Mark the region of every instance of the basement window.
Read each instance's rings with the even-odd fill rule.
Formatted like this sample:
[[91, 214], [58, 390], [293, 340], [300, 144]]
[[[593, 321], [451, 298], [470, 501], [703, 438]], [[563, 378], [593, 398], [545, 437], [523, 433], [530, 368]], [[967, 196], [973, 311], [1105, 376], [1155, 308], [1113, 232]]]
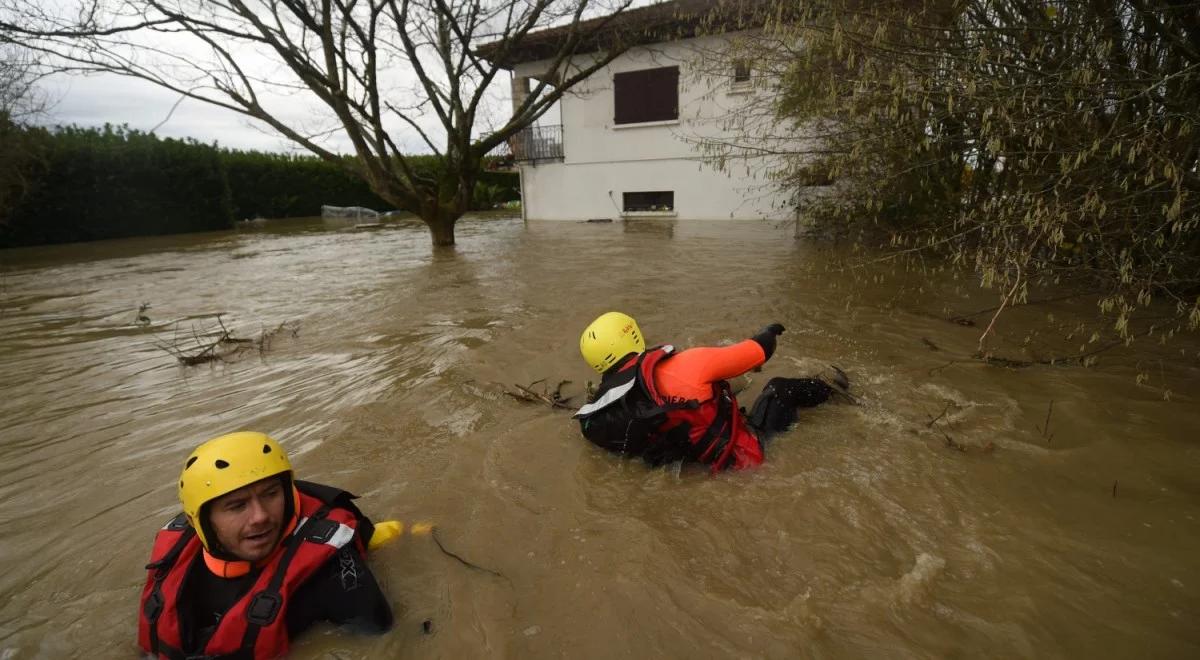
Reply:
[[627, 213], [648, 212], [674, 211], [674, 191], [644, 191], [642, 192], [623, 192], [623, 212]]
[[618, 73], [614, 75], [614, 123], [618, 125], [659, 121], [677, 120], [679, 115], [679, 94], [678, 90], [679, 70], [678, 66], [656, 68]]

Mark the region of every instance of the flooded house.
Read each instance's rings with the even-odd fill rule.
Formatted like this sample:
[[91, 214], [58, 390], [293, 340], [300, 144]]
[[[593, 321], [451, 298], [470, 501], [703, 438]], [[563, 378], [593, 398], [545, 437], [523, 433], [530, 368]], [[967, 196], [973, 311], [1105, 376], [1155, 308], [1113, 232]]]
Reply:
[[[618, 42], [629, 49], [573, 88], [545, 116], [513, 138], [509, 145], [521, 178], [523, 212], [527, 220], [611, 220], [641, 218], [677, 218], [681, 220], [783, 220], [795, 217], [795, 193], [783, 191], [768, 178], [775, 156], [765, 155], [759, 136], [770, 133], [772, 81], [751, 59], [738, 57], [738, 44], [760, 34], [757, 1], [673, 0], [583, 22], [573, 29], [592, 33], [563, 69], [568, 71]], [[527, 34], [499, 63], [512, 71], [512, 100], [514, 112], [539, 82], [561, 80], [564, 74], [552, 70], [556, 53], [573, 28], [569, 25]]]

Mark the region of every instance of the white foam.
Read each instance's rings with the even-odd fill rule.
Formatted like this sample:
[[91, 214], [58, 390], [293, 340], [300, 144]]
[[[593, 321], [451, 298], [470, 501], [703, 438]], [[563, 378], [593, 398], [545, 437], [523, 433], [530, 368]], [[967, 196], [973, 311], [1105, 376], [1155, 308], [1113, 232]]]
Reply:
[[916, 559], [914, 567], [897, 581], [896, 596], [899, 603], [908, 605], [926, 601], [933, 583], [943, 570], [946, 564], [945, 560], [927, 553], [920, 553]]

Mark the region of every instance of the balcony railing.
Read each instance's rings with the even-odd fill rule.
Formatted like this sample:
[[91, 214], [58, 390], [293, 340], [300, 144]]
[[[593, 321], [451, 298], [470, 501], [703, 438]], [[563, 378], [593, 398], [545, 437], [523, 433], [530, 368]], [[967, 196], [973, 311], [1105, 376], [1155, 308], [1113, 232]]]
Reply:
[[517, 133], [510, 138], [508, 143], [510, 151], [515, 161], [530, 161], [564, 159], [564, 154], [562, 125], [553, 125], [551, 126], [531, 126]]

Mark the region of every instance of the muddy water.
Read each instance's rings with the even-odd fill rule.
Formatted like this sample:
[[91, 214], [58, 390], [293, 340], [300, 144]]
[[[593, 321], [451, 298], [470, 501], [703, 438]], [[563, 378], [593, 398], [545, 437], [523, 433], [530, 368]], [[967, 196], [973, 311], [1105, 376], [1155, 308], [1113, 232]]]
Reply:
[[[435, 522], [445, 548], [498, 575], [470, 567], [441, 552], [429, 536], [405, 537], [372, 558], [397, 613], [395, 631], [369, 639], [322, 627], [300, 640], [295, 657], [535, 658], [694, 657], [1196, 657], [1200, 652], [1200, 413], [1194, 348], [1182, 342], [1151, 356], [1111, 354], [1095, 369], [1039, 367], [1009, 371], [953, 360], [972, 351], [981, 329], [946, 323], [945, 314], [987, 307], [993, 299], [947, 274], [902, 277], [879, 265], [839, 271], [837, 255], [769, 225], [530, 225], [514, 220], [467, 219], [456, 252], [432, 253], [420, 228], [397, 225], [361, 232], [292, 221], [248, 231], [0, 252], [0, 658], [133, 657], [135, 612], [151, 536], [177, 508], [172, 483], [191, 445], [239, 427], [265, 430], [285, 443], [301, 476], [350, 488], [373, 516]], [[634, 313], [651, 341], [688, 345], [739, 340], [772, 320], [788, 326], [775, 359], [741, 386], [746, 404], [770, 376], [810, 373], [836, 361], [851, 374], [862, 405], [830, 405], [811, 411], [771, 446], [762, 469], [713, 477], [689, 470], [651, 470], [604, 455], [582, 441], [568, 415], [504, 396], [504, 385], [572, 379], [563, 391], [576, 395], [589, 374], [577, 354], [578, 331], [597, 314], [612, 308]], [[163, 349], [209, 329], [216, 312], [235, 335], [252, 337], [285, 321], [299, 323], [298, 334], [278, 333], [267, 352], [248, 350], [227, 362], [183, 369]], [[1139, 367], [1173, 383], [1173, 399], [1133, 382]], [[996, 345], [1018, 347], [1026, 334], [1014, 317]], [[1059, 307], [1036, 312], [1067, 319], [1074, 310]]]

